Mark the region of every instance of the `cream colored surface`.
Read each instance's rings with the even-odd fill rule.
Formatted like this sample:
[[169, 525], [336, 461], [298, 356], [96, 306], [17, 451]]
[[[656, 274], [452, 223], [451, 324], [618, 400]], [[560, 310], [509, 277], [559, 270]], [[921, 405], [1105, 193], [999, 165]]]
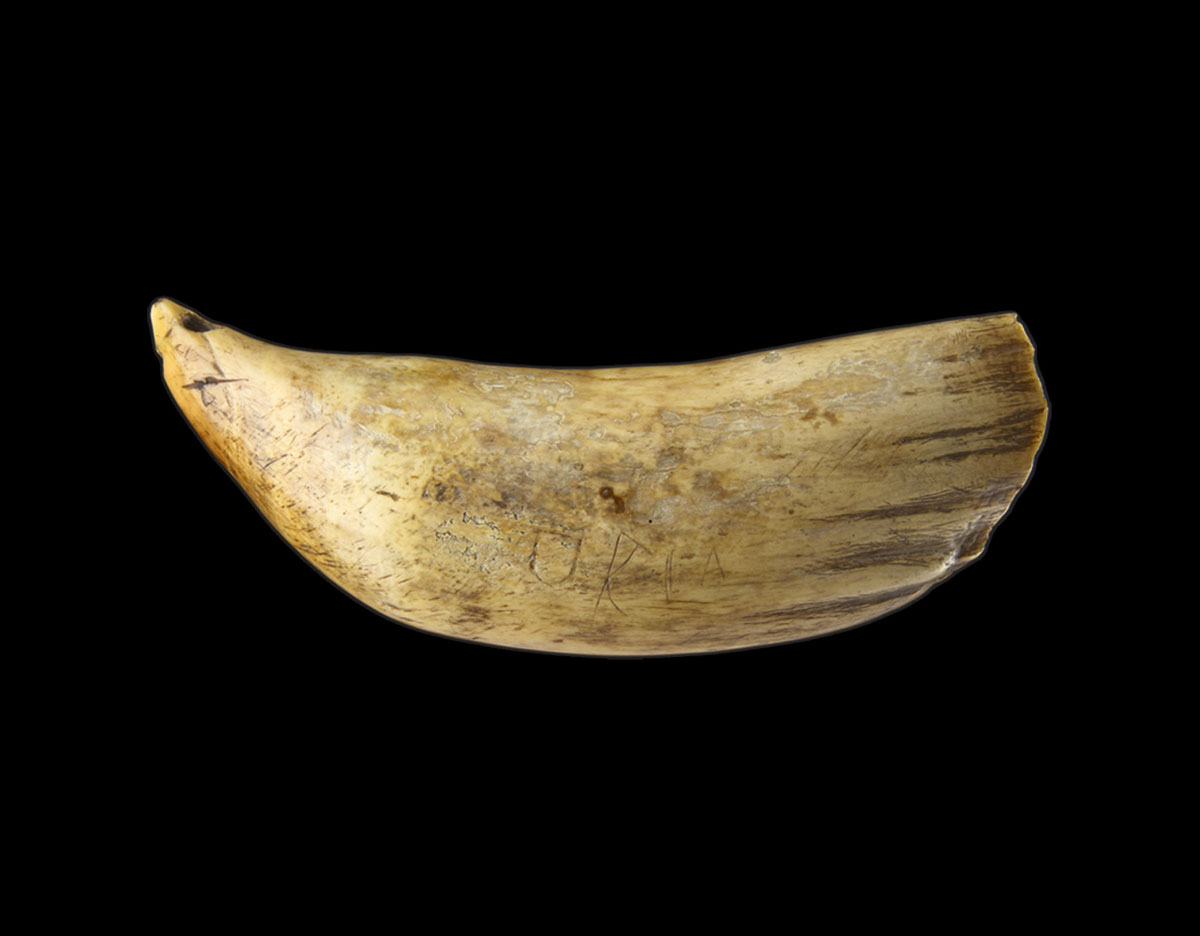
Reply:
[[312, 353], [265, 343], [163, 299], [152, 305], [151, 320], [168, 390], [201, 438], [286, 539], [328, 578], [387, 617], [444, 635], [511, 647], [608, 655], [648, 655], [710, 651], [792, 641], [864, 622], [909, 603], [980, 552], [1029, 473], [1043, 433], [1046, 407], [1027, 335], [1012, 313], [869, 333], [700, 363], [586, 370], [528, 369], [433, 358]]

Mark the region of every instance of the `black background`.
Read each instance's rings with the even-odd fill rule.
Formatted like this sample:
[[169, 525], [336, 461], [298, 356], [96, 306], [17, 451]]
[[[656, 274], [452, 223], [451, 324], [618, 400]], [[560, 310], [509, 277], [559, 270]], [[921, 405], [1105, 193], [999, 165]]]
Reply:
[[[734, 17], [591, 15], [587, 26], [500, 11], [489, 19], [455, 10], [441, 28], [366, 18], [202, 16], [101, 19], [54, 35], [61, 48], [14, 87], [10, 277], [35, 280], [35, 302], [5, 309], [36, 332], [5, 349], [40, 380], [7, 382], [10, 399], [34, 414], [34, 435], [9, 439], [10, 496], [37, 519], [48, 541], [10, 560], [10, 635], [37, 634], [30, 652], [14, 643], [7, 659], [14, 681], [14, 770], [51, 798], [13, 800], [54, 869], [69, 855], [108, 875], [74, 903], [131, 912], [222, 913], [246, 893], [307, 912], [325, 893], [352, 909], [333, 880], [345, 866], [359, 894], [377, 891], [411, 915], [414, 892], [402, 860], [456, 884], [454, 911], [554, 891], [594, 914], [635, 889], [754, 912], [771, 891], [804, 897], [852, 875], [859, 904], [885, 899], [863, 869], [898, 866], [939, 887], [907, 888], [901, 906], [1029, 915], [1028, 893], [1069, 911], [1116, 902], [1129, 886], [1095, 892], [1144, 853], [1177, 741], [1148, 732], [1170, 709], [1166, 646], [1180, 624], [1152, 601], [1175, 580], [1121, 524], [1155, 505], [1128, 470], [1161, 459], [1146, 455], [1146, 417], [1154, 413], [1166, 317], [1149, 289], [1184, 260], [1155, 244], [1143, 297], [1112, 301], [1136, 242], [1181, 216], [1168, 162], [1180, 148], [1170, 42], [1127, 24], [984, 7], [979, 20], [874, 12], [830, 29], [809, 9], [797, 24]], [[530, 364], [604, 364], [694, 359], [948, 317], [1018, 311], [1036, 344], [1052, 415], [1037, 469], [981, 559], [897, 614], [850, 631], [792, 645], [695, 657], [622, 661], [522, 653], [439, 638], [381, 619], [320, 577], [270, 529], [184, 423], [163, 386], [147, 309], [162, 294], [265, 339], [314, 349], [437, 354]], [[497, 902], [477, 899], [497, 866], [523, 875]], [[40, 601], [18, 604], [26, 573], [50, 573]], [[61, 394], [48, 414], [36, 395], [50, 369]], [[1139, 598], [1131, 612], [1112, 599], [1131, 583]]]
[[261, 338], [312, 349], [435, 354], [518, 364], [600, 364], [683, 361], [934, 319], [1015, 310], [1035, 340], [1051, 400], [1069, 312], [1045, 291], [1020, 238], [974, 241], [971, 228], [932, 238], [927, 230], [828, 227], [828, 219], [796, 236], [757, 215], [708, 217], [698, 230], [678, 214], [657, 224], [596, 215], [598, 207], [581, 198], [545, 227], [507, 213], [481, 223], [432, 221], [337, 231], [372, 219], [371, 213], [313, 217], [301, 205], [272, 205], [270, 214], [210, 219], [197, 230], [187, 212], [164, 208], [127, 293], [154, 469], [147, 503], [155, 525], [144, 564], [146, 598], [169, 625], [156, 635], [175, 664], [238, 683], [282, 680], [289, 686], [366, 682], [382, 692], [435, 678], [505, 684], [537, 674], [553, 683], [579, 678], [655, 691], [668, 674], [699, 690], [712, 684], [789, 695], [785, 687], [825, 686], [860, 701], [878, 691], [928, 693], [941, 684], [976, 694], [981, 679], [996, 692], [993, 705], [1037, 663], [1036, 652], [1062, 626], [1047, 599], [1054, 541], [1047, 534], [1055, 425], [1051, 422], [1047, 454], [982, 560], [898, 615], [850, 632], [795, 645], [703, 658], [619, 662], [552, 657], [466, 645], [397, 626], [363, 608], [324, 580], [273, 533], [183, 422], [162, 386], [145, 311], [160, 293]]
[[[588, 757], [631, 747], [657, 758], [660, 744], [683, 755], [751, 746], [781, 760], [820, 737], [921, 738], [964, 756], [967, 770], [989, 769], [993, 750], [1019, 744], [1050, 750], [1074, 703], [1064, 678], [1082, 622], [1064, 614], [1059, 513], [1069, 486], [1058, 463], [1072, 433], [1059, 405], [1071, 391], [1072, 336], [1083, 316], [1071, 279], [1074, 257], [1061, 225], [1079, 200], [1062, 181], [1064, 168], [1035, 138], [951, 129], [925, 146], [915, 128], [899, 128], [894, 139], [831, 138], [799, 148], [769, 133], [734, 142], [640, 130], [604, 144], [581, 135], [548, 150], [546, 131], [529, 143], [424, 139], [406, 149], [382, 131], [317, 143], [242, 150], [226, 134], [152, 133], [139, 172], [105, 196], [102, 216], [121, 223], [95, 234], [110, 259], [91, 278], [109, 321], [119, 321], [127, 419], [137, 469], [125, 476], [130, 545], [116, 554], [131, 608], [103, 651], [120, 659], [111, 689], [156, 730], [215, 733], [249, 756], [260, 743], [302, 744], [309, 731], [332, 743], [343, 732], [389, 748], [450, 733], [489, 751], [567, 746]], [[942, 318], [1017, 311], [1036, 344], [1052, 413], [1038, 468], [982, 559], [897, 614], [850, 631], [790, 645], [703, 656], [634, 660], [558, 656], [492, 648], [437, 637], [382, 619], [330, 584], [277, 536], [194, 436], [165, 391], [148, 324], [148, 305], [162, 294], [263, 339], [310, 349], [432, 354], [517, 364], [574, 365], [685, 361]]]

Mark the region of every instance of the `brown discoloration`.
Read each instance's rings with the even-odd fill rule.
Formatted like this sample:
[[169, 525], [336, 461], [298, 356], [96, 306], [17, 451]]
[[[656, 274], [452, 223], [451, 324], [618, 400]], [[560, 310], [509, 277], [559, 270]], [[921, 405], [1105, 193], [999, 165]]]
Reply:
[[957, 462], [975, 456], [994, 456], [1024, 452], [1028, 450], [1032, 441], [1035, 437], [1033, 433], [1021, 435], [1008, 445], [998, 445], [977, 449], [957, 451], [939, 455], [927, 460], [931, 462]]
[[599, 493], [599, 497], [613, 500], [613, 508], [614, 512], [619, 514], [625, 512], [625, 500], [614, 492], [613, 487], [605, 486], [600, 488]]
[[1013, 433], [1013, 427], [1022, 427], [1022, 435], [1027, 437], [1029, 433], [1025, 427], [1033, 426], [1043, 415], [1042, 410], [1026, 409], [999, 418], [989, 424], [966, 426], [953, 426], [935, 431], [895, 439], [895, 444], [899, 445], [931, 441], [940, 439], [955, 438], [966, 435], [983, 434], [1001, 436]]
[[1001, 478], [998, 484], [979, 489], [967, 490], [956, 488], [942, 490], [920, 495], [908, 501], [860, 510], [837, 513], [817, 518], [818, 522], [829, 523], [843, 523], [866, 520], [884, 520], [935, 513], [972, 512], [1010, 500], [1020, 486], [1015, 480], [1006, 485]]
[[461, 498], [461, 493], [458, 487], [450, 485], [440, 480], [431, 480], [426, 486], [421, 495], [423, 499], [431, 498], [437, 502], [456, 501]]
[[822, 419], [830, 426], [838, 425], [839, 417], [833, 410], [827, 409], [820, 411], [815, 405], [808, 405], [803, 411], [800, 416], [801, 421], [811, 424], [814, 428], [818, 428], [821, 424]]
[[753, 621], [774, 621], [784, 619], [808, 619], [859, 613], [911, 597], [927, 588], [927, 583], [917, 585], [908, 585], [882, 591], [822, 600], [799, 603], [771, 611], [757, 613], [750, 616]]
[[852, 626], [902, 607], [980, 553], [1030, 472], [1047, 414], [1028, 339], [1011, 314], [938, 323], [693, 364], [661, 367], [544, 371], [430, 358], [316, 354], [267, 345], [223, 325], [191, 331], [179, 306], [163, 301], [151, 315], [167, 388], [196, 432], [274, 526], [314, 567], [380, 613], [434, 632], [501, 646], [611, 655], [648, 655], [728, 649], [789, 641]]
[[881, 541], [855, 544], [830, 555], [815, 563], [815, 567], [824, 572], [844, 572], [888, 565], [901, 565], [917, 567], [932, 567], [953, 552], [953, 544], [946, 536], [934, 534], [894, 536]]
[[186, 311], [181, 316], [179, 320], [183, 327], [189, 331], [199, 333], [212, 330], [215, 326], [204, 320], [194, 313], [190, 311]]

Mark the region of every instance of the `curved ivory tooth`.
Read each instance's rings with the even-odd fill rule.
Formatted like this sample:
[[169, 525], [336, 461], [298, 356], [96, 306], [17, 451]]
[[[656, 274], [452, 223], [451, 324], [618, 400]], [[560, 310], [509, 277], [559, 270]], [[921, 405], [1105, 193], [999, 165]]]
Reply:
[[1030, 474], [1048, 412], [1028, 336], [1014, 313], [935, 322], [687, 364], [589, 369], [535, 369], [425, 357], [314, 353], [266, 343], [163, 298], [150, 311], [167, 389], [202, 440], [284, 538], [323, 574], [383, 616], [436, 633], [503, 646], [585, 654], [646, 655], [713, 651], [792, 641], [863, 623], [906, 605], [976, 556]]

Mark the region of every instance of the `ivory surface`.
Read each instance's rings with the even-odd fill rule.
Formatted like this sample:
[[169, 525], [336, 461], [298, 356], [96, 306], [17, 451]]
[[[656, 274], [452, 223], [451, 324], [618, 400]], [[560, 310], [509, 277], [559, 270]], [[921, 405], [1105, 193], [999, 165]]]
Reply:
[[696, 363], [590, 369], [533, 369], [428, 357], [318, 353], [269, 344], [163, 298], [150, 311], [166, 387], [196, 433], [288, 543], [333, 582], [383, 616], [438, 634], [501, 646], [567, 653], [641, 656], [726, 650], [793, 641], [860, 624], [905, 606], [982, 553], [991, 533], [1029, 476], [1045, 425], [1046, 403], [1027, 332], [1011, 312], [897, 328]]

